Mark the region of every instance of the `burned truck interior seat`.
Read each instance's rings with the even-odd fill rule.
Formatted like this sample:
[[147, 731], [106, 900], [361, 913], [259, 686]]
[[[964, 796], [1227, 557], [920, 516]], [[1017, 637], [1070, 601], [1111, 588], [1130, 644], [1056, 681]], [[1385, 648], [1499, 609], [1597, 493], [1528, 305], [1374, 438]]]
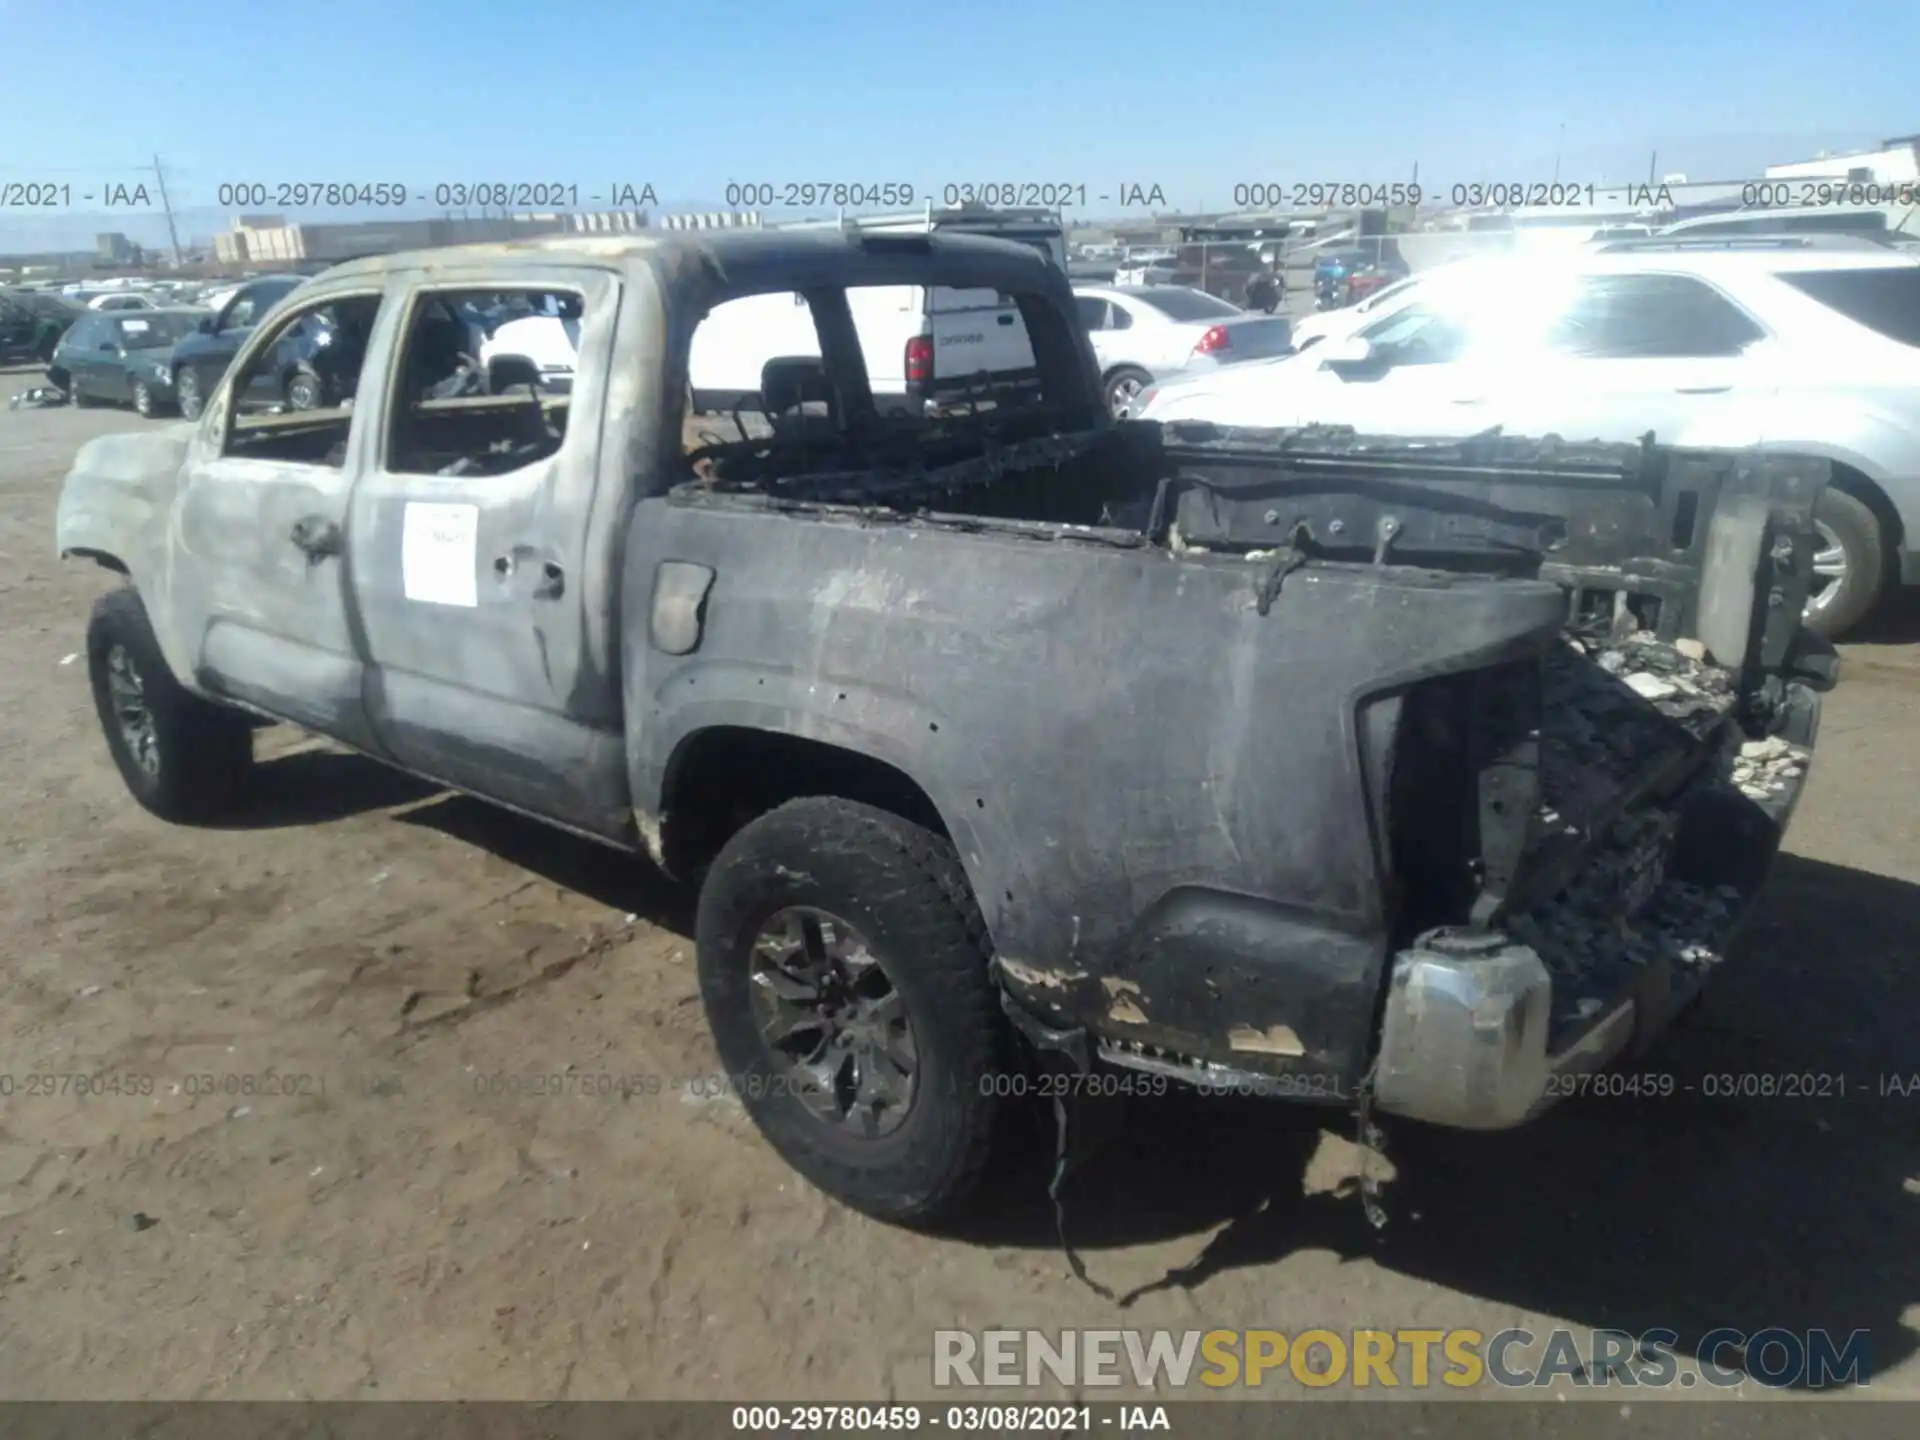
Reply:
[[388, 462], [395, 473], [462, 475], [502, 474], [545, 460], [558, 452], [565, 438], [570, 396], [545, 392], [537, 366], [530, 358], [516, 355], [492, 356], [484, 366], [478, 358], [488, 328], [477, 318], [501, 303], [498, 291], [428, 293], [417, 300], [403, 343]]

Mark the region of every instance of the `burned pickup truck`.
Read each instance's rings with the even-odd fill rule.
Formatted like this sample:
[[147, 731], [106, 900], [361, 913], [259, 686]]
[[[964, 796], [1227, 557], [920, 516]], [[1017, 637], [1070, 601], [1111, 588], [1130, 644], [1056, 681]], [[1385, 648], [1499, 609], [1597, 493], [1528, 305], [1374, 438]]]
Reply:
[[[1066, 281], [1034, 251], [979, 237], [785, 234], [550, 239], [355, 261], [320, 277], [252, 337], [197, 423], [90, 442], [62, 491], [57, 547], [129, 578], [95, 607], [86, 652], [108, 749], [137, 800], [163, 818], [196, 820], [234, 800], [262, 718], [299, 725], [391, 765], [628, 851], [698, 885], [699, 985], [720, 1055], [764, 1136], [815, 1184], [877, 1216], [924, 1220], [973, 1191], [1023, 1064], [1111, 1067], [1205, 1085], [1227, 1080], [1469, 1128], [1516, 1125], [1551, 1099], [1557, 1081], [1645, 1043], [1721, 959], [1802, 787], [1833, 657], [1799, 632], [1821, 461], [1496, 439], [1449, 445], [1112, 423]], [[1018, 300], [1032, 352], [1031, 375], [937, 416], [883, 417], [874, 403], [849, 292], [936, 285], [997, 290]], [[700, 431], [688, 411], [688, 347], [704, 315], [735, 298], [792, 291], [817, 328], [819, 355], [769, 362], [755, 410]], [[281, 332], [319, 305], [354, 314], [370, 338], [352, 403], [273, 415], [236, 407]], [[470, 350], [469, 302], [519, 291], [579, 298], [578, 369], [569, 395]]]

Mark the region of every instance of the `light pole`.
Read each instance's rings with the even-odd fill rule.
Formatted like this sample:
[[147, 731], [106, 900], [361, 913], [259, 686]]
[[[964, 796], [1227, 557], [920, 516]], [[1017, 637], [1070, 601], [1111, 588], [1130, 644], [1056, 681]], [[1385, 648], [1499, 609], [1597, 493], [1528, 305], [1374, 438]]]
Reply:
[[1559, 180], [1561, 156], [1564, 143], [1565, 123], [1559, 125], [1557, 134], [1553, 178], [1553, 182], [1557, 185]]

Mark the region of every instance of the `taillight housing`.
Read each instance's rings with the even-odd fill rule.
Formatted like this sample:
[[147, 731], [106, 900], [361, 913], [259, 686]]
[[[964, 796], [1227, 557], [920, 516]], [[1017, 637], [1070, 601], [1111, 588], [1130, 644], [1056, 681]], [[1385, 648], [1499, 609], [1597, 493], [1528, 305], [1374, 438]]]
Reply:
[[905, 347], [904, 371], [907, 384], [926, 384], [933, 379], [933, 343], [930, 336], [916, 335], [909, 338]]
[[1194, 345], [1193, 353], [1197, 355], [1211, 354], [1231, 347], [1230, 333], [1225, 326], [1216, 325], [1209, 328]]

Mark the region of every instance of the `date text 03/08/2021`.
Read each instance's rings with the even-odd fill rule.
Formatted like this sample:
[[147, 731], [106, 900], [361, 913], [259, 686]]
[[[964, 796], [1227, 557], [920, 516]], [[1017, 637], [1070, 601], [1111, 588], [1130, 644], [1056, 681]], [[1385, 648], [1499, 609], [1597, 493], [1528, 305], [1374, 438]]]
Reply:
[[1815, 1071], [1767, 1072], [1709, 1072], [1683, 1079], [1671, 1073], [1607, 1070], [1549, 1077], [1547, 1096], [1560, 1099], [1662, 1099], [1685, 1095], [1728, 1100], [1762, 1099], [1835, 1101], [1920, 1098], [1920, 1073], [1887, 1072], [1865, 1075]]

